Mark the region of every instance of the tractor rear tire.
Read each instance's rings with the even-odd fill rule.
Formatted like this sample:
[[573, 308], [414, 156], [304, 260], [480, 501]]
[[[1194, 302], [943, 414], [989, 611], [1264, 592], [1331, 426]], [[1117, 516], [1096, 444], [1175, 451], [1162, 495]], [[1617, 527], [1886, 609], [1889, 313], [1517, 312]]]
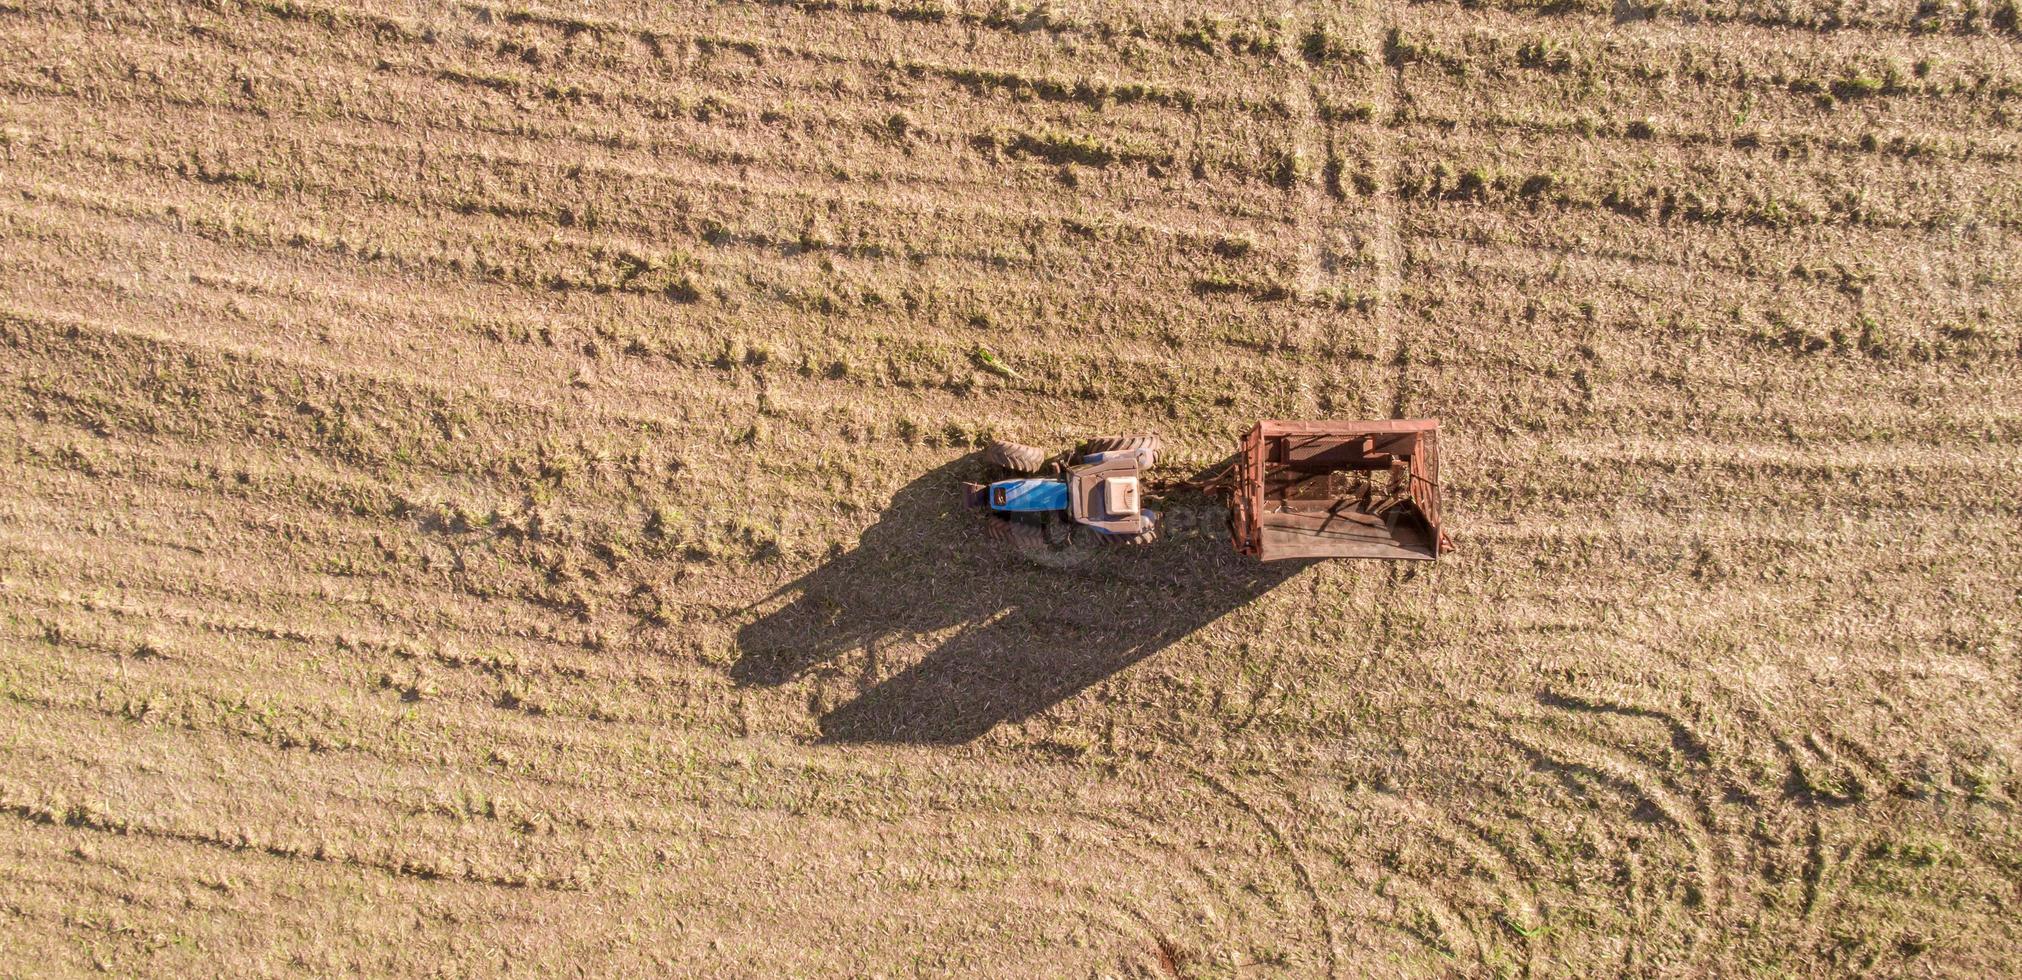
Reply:
[[1038, 525], [992, 515], [985, 518], [985, 535], [988, 539], [1012, 550], [1023, 552], [1046, 550], [1050, 545], [1044, 528]]
[[1155, 463], [1156, 457], [1162, 448], [1161, 438], [1154, 434], [1133, 434], [1104, 436], [1089, 440], [1078, 449], [1077, 457], [1082, 458], [1096, 454], [1117, 451], [1148, 450], [1154, 461], [1145, 468], [1149, 469]]
[[996, 441], [989, 444], [984, 453], [986, 461], [1016, 473], [1029, 474], [1040, 472], [1044, 468], [1049, 455], [1039, 448], [1006, 441]]

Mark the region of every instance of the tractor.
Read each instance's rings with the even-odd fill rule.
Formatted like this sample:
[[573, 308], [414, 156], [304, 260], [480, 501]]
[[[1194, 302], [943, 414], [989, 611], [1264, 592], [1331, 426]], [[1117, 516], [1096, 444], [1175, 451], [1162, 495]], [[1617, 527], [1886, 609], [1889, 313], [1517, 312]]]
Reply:
[[1037, 448], [1010, 442], [993, 442], [984, 453], [985, 460], [1015, 475], [989, 484], [967, 484], [968, 504], [985, 513], [985, 534], [1021, 550], [1061, 547], [1080, 534], [1105, 545], [1135, 546], [1153, 543], [1158, 533], [1158, 513], [1145, 507], [1147, 497], [1191, 490], [1225, 502], [1236, 551], [1261, 560], [1335, 558], [1434, 560], [1451, 547], [1441, 523], [1437, 419], [1320, 422], [1265, 420], [1252, 428], [1226, 463], [1199, 480], [1151, 479], [1161, 441], [1155, 435], [1109, 436], [1088, 441], [1073, 452], [1052, 456]]
[[1145, 474], [1154, 467], [1161, 442], [1156, 435], [1123, 435], [1091, 439], [1073, 452], [1050, 456], [1039, 448], [1008, 442], [993, 442], [984, 453], [986, 461], [1017, 476], [984, 484], [967, 484], [968, 504], [986, 512], [986, 535], [1021, 549], [1038, 549], [1063, 541], [1078, 528], [1088, 528], [1100, 545], [1137, 546], [1149, 544], [1156, 539], [1158, 514], [1144, 507]]

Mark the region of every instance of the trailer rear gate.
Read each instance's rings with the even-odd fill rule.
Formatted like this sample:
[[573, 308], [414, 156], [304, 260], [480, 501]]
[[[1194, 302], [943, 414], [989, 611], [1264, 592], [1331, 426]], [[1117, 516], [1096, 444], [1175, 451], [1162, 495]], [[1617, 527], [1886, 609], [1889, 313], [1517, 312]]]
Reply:
[[1436, 419], [1339, 422], [1262, 421], [1243, 438], [1231, 511], [1231, 531], [1238, 550], [1263, 560], [1340, 557], [1434, 560], [1441, 549]]

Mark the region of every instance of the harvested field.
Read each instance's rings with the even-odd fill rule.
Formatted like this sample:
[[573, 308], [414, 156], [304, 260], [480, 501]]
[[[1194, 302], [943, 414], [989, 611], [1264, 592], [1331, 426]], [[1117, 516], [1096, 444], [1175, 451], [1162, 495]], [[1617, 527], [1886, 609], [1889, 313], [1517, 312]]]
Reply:
[[[1346, 6], [791, 0], [714, 4], [8, 0], [0, 6], [0, 836], [0, 972], [11, 974], [1364, 975], [2002, 974], [2022, 952], [2022, 36], [2015, 2], [1495, 0]], [[1159, 431], [1176, 472], [1207, 468], [1258, 418], [1440, 417], [1444, 512], [1458, 550], [1433, 565], [1251, 563], [1232, 554], [1210, 505], [1178, 500], [1169, 539], [1143, 551], [1009, 557], [981, 540], [958, 495], [993, 436], [1060, 448], [1105, 432]]]

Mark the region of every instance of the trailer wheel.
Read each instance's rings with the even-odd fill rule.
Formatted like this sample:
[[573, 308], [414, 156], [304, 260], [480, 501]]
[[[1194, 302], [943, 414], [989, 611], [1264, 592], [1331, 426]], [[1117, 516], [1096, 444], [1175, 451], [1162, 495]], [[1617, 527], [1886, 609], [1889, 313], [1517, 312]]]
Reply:
[[1083, 457], [1095, 454], [1116, 451], [1146, 450], [1155, 458], [1162, 447], [1161, 438], [1154, 434], [1132, 434], [1124, 435], [1102, 436], [1085, 442], [1078, 450], [1078, 455]]
[[1038, 525], [993, 515], [986, 518], [984, 532], [986, 538], [1002, 546], [1015, 551], [1025, 552], [1046, 550], [1050, 545], [1044, 528]]
[[1154, 511], [1147, 510], [1142, 512], [1145, 522], [1144, 529], [1133, 535], [1115, 534], [1102, 535], [1102, 543], [1108, 547], [1135, 547], [1149, 545], [1155, 542], [1158, 536], [1158, 514]]
[[1037, 473], [1044, 468], [1048, 455], [1041, 449], [1017, 443], [1002, 441], [994, 441], [985, 449], [984, 458], [991, 463], [1013, 472], [1025, 474]]

